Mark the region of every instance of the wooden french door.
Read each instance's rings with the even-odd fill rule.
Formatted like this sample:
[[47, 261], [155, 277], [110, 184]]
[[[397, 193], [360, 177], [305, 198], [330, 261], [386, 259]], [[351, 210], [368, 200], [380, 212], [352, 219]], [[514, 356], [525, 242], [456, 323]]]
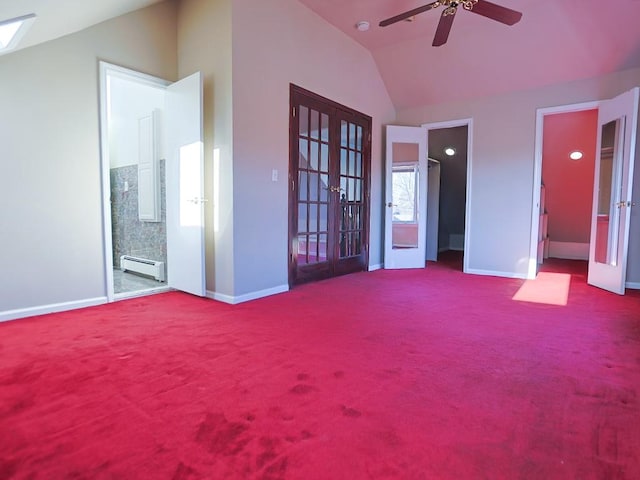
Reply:
[[371, 117], [367, 116], [291, 84], [289, 199], [289, 285], [302, 283], [368, 269], [369, 235], [369, 212]]

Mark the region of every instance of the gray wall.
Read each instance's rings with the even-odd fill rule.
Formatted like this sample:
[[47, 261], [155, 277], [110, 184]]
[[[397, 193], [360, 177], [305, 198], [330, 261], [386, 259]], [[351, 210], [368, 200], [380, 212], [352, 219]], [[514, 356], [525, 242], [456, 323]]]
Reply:
[[103, 242], [102, 175], [100, 159], [98, 59], [133, 68], [168, 79], [174, 79], [176, 74], [176, 5], [169, 1], [112, 20], [75, 34], [0, 57], [0, 126], [0, 203], [2, 207], [0, 263], [2, 274], [0, 281], [0, 319], [38, 313], [41, 307], [67, 308], [106, 301], [105, 255]]
[[[399, 111], [398, 120], [404, 124], [417, 124], [473, 118], [473, 136], [471, 185], [469, 194], [471, 205], [468, 234], [469, 240], [468, 262], [471, 271], [491, 273], [507, 276], [526, 276], [530, 260], [530, 250], [534, 173], [535, 123], [537, 108], [558, 106], [611, 98], [640, 84], [640, 69], [634, 69], [595, 78], [464, 102], [433, 105]], [[627, 278], [629, 282], [640, 282], [640, 223], [638, 208], [632, 214], [632, 244]], [[640, 189], [636, 181], [635, 196]]]

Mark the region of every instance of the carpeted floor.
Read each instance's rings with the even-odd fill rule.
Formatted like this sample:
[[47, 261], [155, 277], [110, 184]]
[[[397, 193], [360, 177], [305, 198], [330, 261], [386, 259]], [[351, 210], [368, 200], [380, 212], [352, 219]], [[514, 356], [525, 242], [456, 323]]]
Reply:
[[[198, 480], [209, 479], [455, 479], [632, 480], [640, 478], [640, 291], [629, 291], [623, 298], [586, 285], [584, 266], [579, 262], [550, 262], [544, 272], [561, 275], [548, 284], [461, 274], [459, 258], [450, 258], [421, 270], [367, 272], [298, 287], [291, 292], [235, 306], [174, 292], [75, 311], [0, 324], [0, 480], [110, 479]], [[550, 303], [545, 292], [567, 289]]]

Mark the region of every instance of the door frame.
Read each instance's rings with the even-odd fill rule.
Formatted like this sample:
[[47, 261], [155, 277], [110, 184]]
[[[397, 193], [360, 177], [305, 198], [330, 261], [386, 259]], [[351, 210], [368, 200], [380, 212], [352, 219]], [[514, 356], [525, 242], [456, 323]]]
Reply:
[[534, 155], [534, 167], [532, 203], [531, 231], [528, 268], [526, 279], [535, 279], [538, 272], [538, 244], [540, 205], [541, 196], [540, 187], [542, 180], [543, 142], [544, 118], [548, 115], [564, 113], [571, 113], [599, 109], [600, 101], [585, 102], [551, 107], [537, 108], [536, 113], [535, 140]]
[[107, 85], [108, 76], [116, 76], [139, 84], [157, 88], [165, 88], [172, 83], [160, 78], [103, 61], [99, 61], [99, 110], [100, 148], [102, 211], [104, 262], [106, 289], [108, 302], [155, 293], [170, 291], [169, 285], [133, 292], [115, 294], [113, 282], [113, 254], [111, 194], [109, 142], [108, 110], [109, 104]]
[[[289, 154], [288, 177], [288, 247], [287, 264], [289, 288], [308, 281], [318, 280], [355, 272], [369, 270], [371, 193], [371, 154], [373, 119], [368, 115], [292, 83], [289, 87]], [[361, 255], [342, 258], [342, 265], [339, 255], [331, 261], [327, 255], [326, 266], [318, 268], [318, 275], [299, 278], [296, 255], [298, 232], [298, 184], [298, 138], [296, 134], [298, 121], [295, 99], [301, 95], [312, 104], [321, 105], [338, 113], [333, 118], [329, 117], [329, 130], [333, 122], [347, 120], [353, 118], [367, 125], [363, 127], [362, 164], [363, 189], [362, 196], [362, 226]], [[329, 141], [329, 175], [331, 175], [331, 157], [337, 160], [336, 172], [340, 181], [340, 142], [333, 144]], [[335, 217], [335, 224], [327, 230], [338, 234], [340, 230]], [[334, 124], [335, 130], [331, 135], [339, 139], [340, 129], [338, 124]]]
[[469, 253], [471, 242], [471, 206], [473, 159], [473, 129], [474, 125], [473, 118], [464, 118], [455, 120], [422, 124], [421, 126], [427, 129], [427, 153], [429, 148], [429, 131], [434, 130], [466, 126], [467, 128], [467, 158], [466, 181], [465, 216], [465, 226], [463, 256], [463, 273], [470, 273], [469, 260]]

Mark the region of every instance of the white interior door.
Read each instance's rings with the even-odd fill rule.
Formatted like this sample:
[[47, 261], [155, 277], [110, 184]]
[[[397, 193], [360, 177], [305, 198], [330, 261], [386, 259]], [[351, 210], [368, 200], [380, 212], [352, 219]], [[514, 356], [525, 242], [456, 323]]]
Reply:
[[200, 296], [206, 295], [204, 256], [204, 187], [203, 177], [204, 163], [203, 159], [202, 84], [201, 74], [198, 72], [167, 87], [166, 107], [167, 125], [166, 195], [168, 284], [173, 288]]
[[425, 268], [425, 262], [427, 195], [427, 132], [425, 128], [420, 127], [386, 126], [386, 161], [385, 246], [384, 265], [386, 269], [409, 268]]
[[603, 102], [599, 107], [597, 148], [596, 153], [591, 235], [590, 245], [588, 283], [618, 294], [624, 294], [627, 263], [632, 187], [637, 125], [639, 88], [636, 88], [611, 100]]

